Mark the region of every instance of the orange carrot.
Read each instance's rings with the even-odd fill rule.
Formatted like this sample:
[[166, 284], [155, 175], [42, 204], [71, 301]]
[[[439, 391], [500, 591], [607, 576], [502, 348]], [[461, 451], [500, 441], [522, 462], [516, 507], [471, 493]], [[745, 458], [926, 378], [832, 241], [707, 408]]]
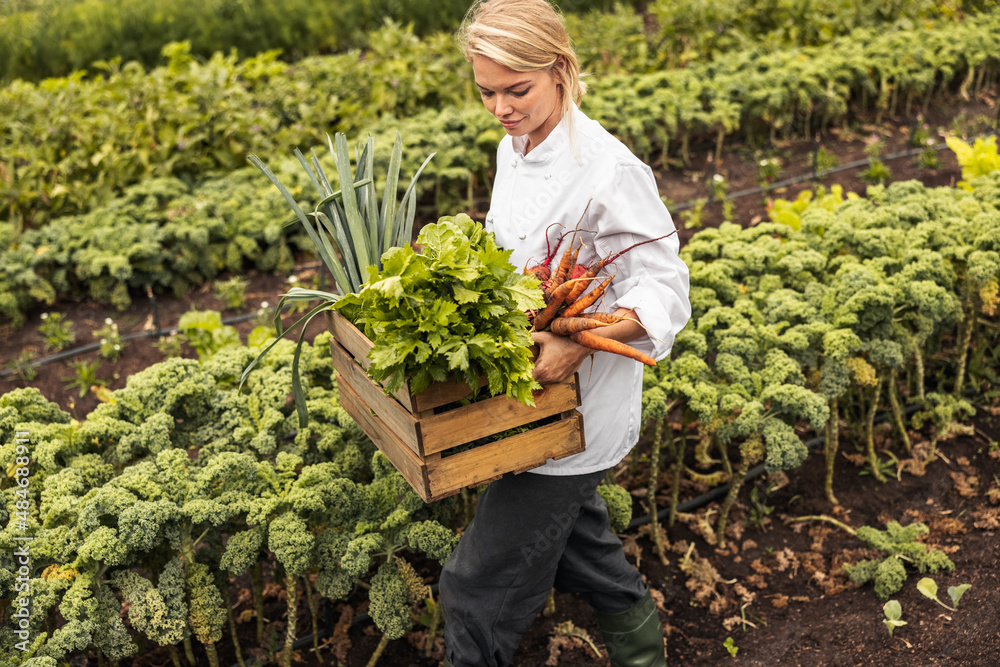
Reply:
[[616, 340], [598, 335], [590, 331], [581, 331], [570, 335], [571, 340], [578, 344], [596, 350], [609, 352], [630, 358], [652, 367], [656, 367], [656, 362], [653, 358], [626, 344]]
[[574, 242], [571, 240], [569, 247], [562, 257], [556, 271], [554, 279], [556, 286], [566, 281], [575, 262], [583, 242], [581, 241], [574, 250]]
[[580, 276], [581, 281], [569, 294], [566, 301], [571, 304], [575, 302], [582, 294], [591, 281], [596, 278], [599, 272], [603, 269], [604, 265], [603, 261], [597, 261]]
[[565, 309], [563, 313], [563, 317], [574, 317], [580, 314], [587, 308], [597, 301], [605, 292], [612, 281], [614, 277], [610, 277], [598, 285], [591, 291], [570, 304]]
[[580, 313], [578, 317], [593, 319], [600, 321], [607, 324], [613, 324], [624, 320], [627, 318], [610, 313], [601, 311], [595, 311], [597, 312], [584, 313]]
[[551, 321], [555, 318], [563, 304], [566, 296], [575, 285], [574, 281], [566, 281], [553, 289], [551, 294], [548, 298], [546, 307], [537, 313], [533, 320], [533, 329], [540, 332], [550, 325]]
[[551, 333], [562, 336], [569, 336], [577, 332], [607, 326], [610, 324], [593, 318], [573, 317], [564, 317], [560, 316], [553, 319], [550, 325], [550, 329]]

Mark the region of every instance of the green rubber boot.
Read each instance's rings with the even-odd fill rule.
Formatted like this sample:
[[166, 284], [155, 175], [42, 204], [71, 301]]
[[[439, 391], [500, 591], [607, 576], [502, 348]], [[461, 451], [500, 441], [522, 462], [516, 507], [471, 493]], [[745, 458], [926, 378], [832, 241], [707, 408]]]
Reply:
[[646, 595], [630, 609], [624, 612], [613, 614], [595, 612], [601, 629], [612, 667], [666, 667], [663, 630], [656, 607], [648, 590]]

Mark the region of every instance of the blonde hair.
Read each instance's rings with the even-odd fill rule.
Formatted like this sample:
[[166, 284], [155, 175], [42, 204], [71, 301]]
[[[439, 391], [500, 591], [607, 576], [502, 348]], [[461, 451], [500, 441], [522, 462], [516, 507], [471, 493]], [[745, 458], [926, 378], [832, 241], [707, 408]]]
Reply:
[[[456, 38], [469, 62], [476, 56], [482, 56], [514, 71], [525, 72], [548, 70], [555, 76], [557, 84], [561, 86], [562, 118], [572, 119], [573, 102], [578, 103], [586, 91], [586, 84], [582, 81], [578, 58], [572, 46], [561, 14], [547, 0], [477, 0], [468, 10]], [[559, 67], [560, 56], [565, 66]]]

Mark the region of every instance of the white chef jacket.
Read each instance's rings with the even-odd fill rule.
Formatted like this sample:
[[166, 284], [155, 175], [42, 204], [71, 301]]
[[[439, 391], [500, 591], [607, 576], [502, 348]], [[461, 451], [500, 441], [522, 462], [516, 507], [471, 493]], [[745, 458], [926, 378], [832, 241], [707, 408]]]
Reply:
[[[538, 145], [524, 156], [526, 137], [504, 136], [498, 148], [495, 184], [485, 226], [502, 248], [512, 250], [511, 262], [521, 269], [544, 261], [546, 254], [546, 229], [555, 222], [547, 234], [554, 245], [560, 233], [578, 228], [584, 244], [577, 263], [589, 264], [599, 257], [608, 257], [636, 243], [675, 231], [671, 216], [661, 200], [652, 170], [600, 125], [574, 106], [572, 120], [573, 141], [569, 141], [567, 117]], [[616, 354], [598, 352], [579, 369], [586, 445], [585, 451], [557, 461], [551, 460], [530, 472], [552, 475], [579, 475], [610, 468], [622, 460], [639, 439], [643, 364]], [[675, 337], [690, 318], [688, 267], [678, 258], [679, 240], [674, 236], [631, 249], [605, 270], [616, 277], [597, 309], [613, 312], [620, 307], [635, 310], [648, 335], [629, 344], [659, 360], [668, 355]], [[570, 239], [567, 235], [552, 265], [554, 269]]]

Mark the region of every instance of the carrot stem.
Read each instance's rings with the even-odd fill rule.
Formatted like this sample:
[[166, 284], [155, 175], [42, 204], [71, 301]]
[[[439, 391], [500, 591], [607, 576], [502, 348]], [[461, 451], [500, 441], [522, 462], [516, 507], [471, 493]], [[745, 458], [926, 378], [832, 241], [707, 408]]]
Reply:
[[554, 226], [562, 226], [562, 224], [557, 222], [549, 225], [546, 229], [546, 235], [547, 253], [546, 258], [542, 265], [546, 267], [550, 266], [552, 260], [555, 256], [559, 246], [562, 242], [562, 240], [569, 232], [564, 232], [560, 234], [554, 248], [550, 243], [548, 237], [549, 229]]
[[[676, 233], [677, 229], [663, 236], [639, 242], [630, 246], [607, 258], [598, 260], [593, 264], [581, 278], [590, 279], [596, 278], [600, 271], [626, 253], [634, 248], [644, 244], [655, 242], [666, 238]], [[580, 296], [586, 288], [590, 281], [580, 283], [566, 299], [566, 303], [574, 303]]]

